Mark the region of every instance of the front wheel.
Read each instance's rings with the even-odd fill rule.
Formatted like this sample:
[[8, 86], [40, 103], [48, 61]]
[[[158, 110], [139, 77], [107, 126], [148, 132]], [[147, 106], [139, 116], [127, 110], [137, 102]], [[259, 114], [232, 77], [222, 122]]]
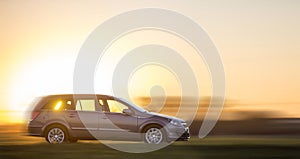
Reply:
[[151, 126], [147, 128], [144, 134], [144, 141], [149, 144], [159, 144], [165, 141], [165, 131], [159, 126]]
[[67, 132], [62, 126], [52, 126], [48, 128], [46, 132], [45, 137], [46, 141], [50, 143], [51, 144], [60, 144], [66, 141], [68, 141], [68, 137]]

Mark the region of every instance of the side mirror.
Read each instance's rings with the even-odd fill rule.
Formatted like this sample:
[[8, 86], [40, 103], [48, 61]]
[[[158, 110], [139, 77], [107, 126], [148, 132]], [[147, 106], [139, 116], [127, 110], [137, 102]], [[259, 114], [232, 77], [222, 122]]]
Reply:
[[133, 115], [133, 112], [129, 109], [123, 109], [123, 113], [129, 115]]

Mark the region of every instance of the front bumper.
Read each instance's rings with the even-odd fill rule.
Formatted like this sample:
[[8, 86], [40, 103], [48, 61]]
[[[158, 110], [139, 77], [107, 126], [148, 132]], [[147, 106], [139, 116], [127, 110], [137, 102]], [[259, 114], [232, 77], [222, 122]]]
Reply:
[[188, 141], [190, 139], [190, 135], [189, 128], [187, 127], [176, 127], [173, 126], [169, 127], [167, 132], [168, 134], [167, 140], [170, 141]]
[[186, 128], [185, 132], [176, 140], [178, 141], [188, 141], [190, 138], [189, 128]]

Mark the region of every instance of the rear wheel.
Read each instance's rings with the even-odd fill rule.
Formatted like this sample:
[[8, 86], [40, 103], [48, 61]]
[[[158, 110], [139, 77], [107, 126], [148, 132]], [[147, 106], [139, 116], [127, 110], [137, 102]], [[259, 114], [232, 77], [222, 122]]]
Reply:
[[50, 143], [51, 144], [60, 144], [64, 142], [68, 142], [69, 141], [68, 139], [68, 135], [66, 129], [62, 126], [58, 125], [54, 125], [47, 128], [45, 136], [46, 141]]
[[144, 136], [144, 141], [149, 144], [159, 144], [165, 141], [166, 137], [165, 136], [165, 132], [161, 126], [153, 125], [154, 126], [149, 126], [145, 129]]

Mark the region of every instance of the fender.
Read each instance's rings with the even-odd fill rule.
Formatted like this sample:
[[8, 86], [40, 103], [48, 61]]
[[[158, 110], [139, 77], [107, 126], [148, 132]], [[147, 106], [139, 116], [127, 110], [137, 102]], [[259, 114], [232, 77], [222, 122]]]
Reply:
[[68, 123], [64, 120], [51, 120], [47, 122], [42, 128], [42, 135], [44, 135], [45, 131], [46, 128], [50, 125], [54, 124], [63, 125], [65, 128], [66, 126], [67, 131], [70, 133], [71, 128]]
[[[163, 127], [167, 124], [166, 123], [162, 121], [156, 119], [152, 120], [149, 120], [149, 118], [144, 118], [147, 119], [143, 123], [139, 124], [139, 130], [137, 131], [141, 132], [142, 132], [142, 131], [145, 127], [145, 126], [153, 124], [160, 125]], [[142, 122], [141, 120], [143, 120], [143, 118], [138, 118], [138, 123]]]

